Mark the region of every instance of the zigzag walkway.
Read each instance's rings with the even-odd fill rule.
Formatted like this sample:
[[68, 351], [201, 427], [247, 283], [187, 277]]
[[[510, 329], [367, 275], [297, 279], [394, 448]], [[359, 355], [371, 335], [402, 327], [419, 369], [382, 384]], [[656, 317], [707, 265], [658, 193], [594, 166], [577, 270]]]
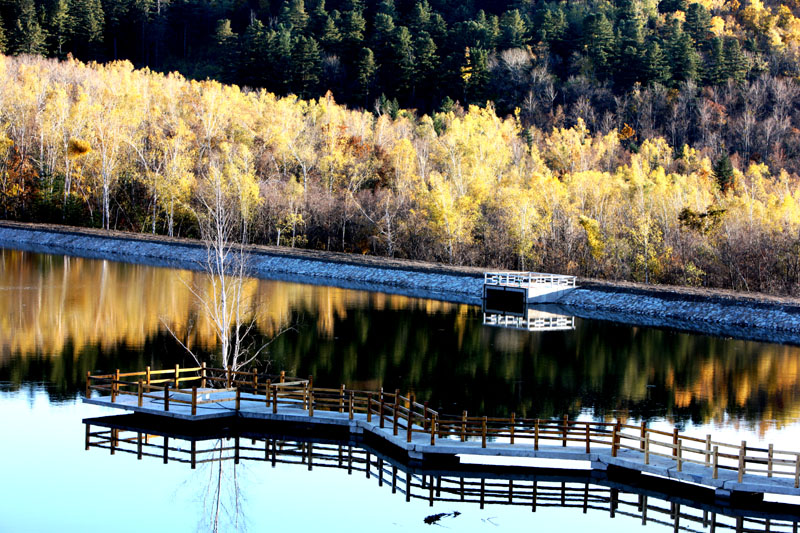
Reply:
[[[517, 461], [548, 459], [589, 462], [592, 469], [602, 471], [611, 467], [668, 478], [675, 481], [702, 485], [714, 489], [718, 497], [729, 497], [735, 494], [778, 494], [800, 496], [800, 453], [766, 448], [717, 442], [709, 435], [704, 439], [649, 428], [613, 422], [538, 419], [471, 417], [465, 411], [460, 418], [443, 415], [416, 401], [412, 394], [349, 390], [345, 386], [335, 389], [314, 388], [312, 379], [288, 378], [283, 374], [276, 376], [201, 367], [182, 369], [176, 365], [175, 369], [88, 376], [85, 402], [134, 412], [189, 421], [206, 422], [234, 417], [322, 429], [332, 428], [381, 441], [406, 455], [409, 460], [422, 462], [454, 460], [465, 455], [481, 457], [502, 457]], [[180, 388], [185, 381], [195, 382], [199, 386]]]

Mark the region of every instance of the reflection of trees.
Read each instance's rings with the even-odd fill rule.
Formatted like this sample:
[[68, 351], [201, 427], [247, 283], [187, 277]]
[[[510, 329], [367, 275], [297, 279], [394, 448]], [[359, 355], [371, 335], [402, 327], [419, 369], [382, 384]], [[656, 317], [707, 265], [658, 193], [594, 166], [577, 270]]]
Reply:
[[[772, 420], [782, 423], [800, 412], [800, 348], [699, 336], [602, 322], [580, 321], [575, 332], [532, 333], [483, 327], [479, 310], [471, 306], [325, 287], [251, 280], [245, 286], [253, 302], [270, 302], [256, 320], [257, 328], [268, 338], [292, 315], [300, 315], [300, 330], [279, 337], [269, 349], [275, 367], [294, 375], [313, 374], [317, 383], [334, 386], [341, 383], [360, 388], [415, 389], [418, 398], [431, 400], [431, 407], [447, 412], [507, 414], [513, 411], [526, 416], [554, 416], [589, 409], [597, 416], [672, 417], [678, 420], [722, 421], [726, 415], [751, 421]], [[0, 380], [18, 384], [33, 381], [53, 381], [51, 394], [70, 395], [82, 390], [86, 371], [119, 368], [125, 370], [187, 364], [178, 344], [160, 329], [163, 318], [196, 349], [214, 350], [214, 334], [194, 308], [192, 295], [177, 276], [203, 275], [148, 267], [0, 250], [0, 361]]]
[[203, 509], [198, 527], [198, 531], [237, 531], [246, 529], [243, 505], [243, 496], [239, 482], [239, 466], [236, 461], [232, 461], [232, 454], [224, 439], [218, 439], [215, 444], [213, 453], [209, 454], [214, 460], [202, 464], [199, 474], [204, 480], [201, 484], [202, 488], [201, 500]]

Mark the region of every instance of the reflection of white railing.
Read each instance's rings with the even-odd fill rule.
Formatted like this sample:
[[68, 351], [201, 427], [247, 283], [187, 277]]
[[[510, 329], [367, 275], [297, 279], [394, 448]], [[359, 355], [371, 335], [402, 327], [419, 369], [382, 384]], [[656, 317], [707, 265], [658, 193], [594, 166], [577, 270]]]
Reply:
[[490, 313], [483, 313], [483, 325], [530, 331], [550, 331], [571, 330], [575, 329], [575, 316], [552, 315], [527, 317]]
[[576, 276], [561, 275], [553, 274], [530, 272], [485, 272], [484, 284], [507, 287], [531, 287], [537, 285], [572, 287], [576, 287]]

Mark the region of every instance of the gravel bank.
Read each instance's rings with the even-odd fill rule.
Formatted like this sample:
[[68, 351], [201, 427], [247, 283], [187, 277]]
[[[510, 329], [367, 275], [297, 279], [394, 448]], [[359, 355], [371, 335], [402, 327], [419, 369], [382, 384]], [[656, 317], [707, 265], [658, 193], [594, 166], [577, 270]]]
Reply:
[[[676, 287], [656, 287], [627, 283], [615, 283], [579, 280], [580, 287], [568, 293], [560, 301], [558, 307], [561, 313], [592, 319], [610, 320], [636, 325], [663, 327], [765, 341], [800, 344], [800, 299]], [[453, 267], [444, 265], [338, 253], [288, 249], [282, 247], [250, 246], [252, 273], [258, 277], [393, 293], [480, 305], [484, 270], [468, 267]], [[206, 249], [196, 241], [118, 232], [56, 226], [0, 222], [0, 246], [37, 252], [54, 253], [180, 268], [201, 269]]]

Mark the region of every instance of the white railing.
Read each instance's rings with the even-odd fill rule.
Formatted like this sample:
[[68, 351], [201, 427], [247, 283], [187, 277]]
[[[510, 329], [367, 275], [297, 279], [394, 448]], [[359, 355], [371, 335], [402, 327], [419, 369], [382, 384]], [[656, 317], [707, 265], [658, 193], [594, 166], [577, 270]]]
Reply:
[[540, 317], [523, 317], [491, 313], [484, 313], [483, 320], [484, 325], [529, 331], [548, 331], [571, 330], [575, 329], [575, 318], [571, 316], [566, 316], [556, 315]]
[[486, 272], [484, 279], [484, 284], [488, 285], [510, 287], [530, 287], [536, 285], [542, 285], [572, 287], [576, 287], [576, 276], [561, 275], [553, 274], [530, 272]]

